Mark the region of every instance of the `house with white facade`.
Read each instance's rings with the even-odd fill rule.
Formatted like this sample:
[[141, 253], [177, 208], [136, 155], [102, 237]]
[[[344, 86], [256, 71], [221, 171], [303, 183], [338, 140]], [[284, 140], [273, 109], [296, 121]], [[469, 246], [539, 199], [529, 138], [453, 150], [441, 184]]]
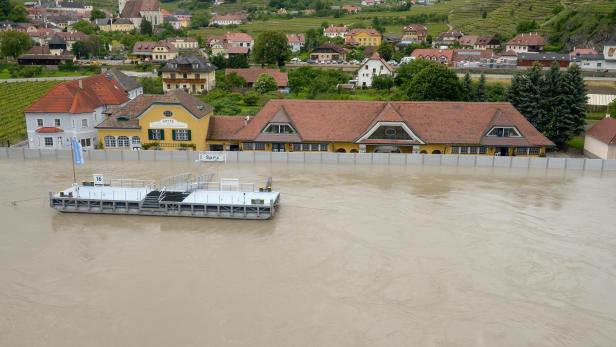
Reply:
[[521, 33], [517, 35], [506, 43], [506, 51], [513, 51], [517, 53], [525, 53], [532, 52], [536, 53], [543, 52], [544, 48], [546, 44], [546, 39], [538, 33], [534, 32], [529, 33]]
[[76, 137], [84, 149], [93, 149], [98, 143], [97, 132], [94, 127], [103, 120], [103, 114], [109, 107], [123, 105], [129, 101], [128, 93], [124, 90], [121, 84], [117, 82], [111, 74], [102, 74], [82, 79], [64, 82], [55, 86], [45, 95], [36, 101], [25, 110], [26, 123], [29, 148], [40, 149], [66, 149], [70, 148], [71, 137]]
[[610, 159], [616, 159], [616, 119], [608, 116], [598, 122], [586, 132], [584, 144], [584, 153], [591, 158]]
[[338, 37], [345, 38], [346, 34], [349, 30], [346, 25], [344, 26], [337, 26], [331, 25], [328, 27], [323, 29], [324, 35], [325, 36], [329, 38], [333, 38]]
[[302, 33], [298, 34], [287, 34], [288, 45], [292, 52], [295, 53], [301, 51], [305, 44], [305, 35]]
[[386, 75], [395, 76], [395, 72], [394, 68], [381, 58], [377, 51], [360, 67], [357, 73], [357, 86], [362, 87], [371, 87], [374, 76]]

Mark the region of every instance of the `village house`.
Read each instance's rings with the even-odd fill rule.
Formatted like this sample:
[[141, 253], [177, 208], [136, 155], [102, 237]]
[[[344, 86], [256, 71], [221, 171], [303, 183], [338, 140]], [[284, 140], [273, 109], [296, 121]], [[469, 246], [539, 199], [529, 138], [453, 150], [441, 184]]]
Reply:
[[521, 33], [517, 35], [506, 43], [506, 51], [513, 51], [517, 53], [539, 52], [543, 52], [546, 41], [539, 33], [534, 33]]
[[403, 45], [407, 45], [415, 43], [420, 43], [425, 41], [427, 37], [428, 33], [428, 29], [424, 25], [418, 24], [409, 24], [402, 29], [404, 33], [401, 39], [400, 43]]
[[294, 152], [316, 151], [361, 153], [368, 152], [449, 154], [468, 155], [527, 156], [541, 156], [554, 145], [538, 131], [510, 103], [432, 102], [400, 102], [309, 100], [274, 99], [269, 101], [255, 117], [243, 120], [239, 117], [214, 116], [211, 121], [207, 143], [209, 150], [220, 150], [234, 148], [245, 151]]
[[301, 33], [299, 34], [287, 34], [288, 45], [292, 52], [295, 53], [299, 52], [304, 47], [305, 43], [305, 35]]
[[445, 32], [441, 33], [435, 41], [435, 43], [438, 47], [445, 46], [450, 46], [459, 42], [459, 41], [464, 35], [461, 31], [457, 30], [452, 30], [454, 31]]
[[134, 44], [132, 53], [129, 57], [130, 60], [137, 63], [150, 61], [155, 62], [164, 62], [173, 59], [178, 56], [178, 50], [171, 44], [165, 41], [139, 41]]
[[415, 49], [411, 55], [412, 59], [425, 59], [435, 61], [445, 65], [449, 65], [453, 64], [454, 50], [448, 49]]
[[385, 0], [362, 0], [361, 3], [362, 6], [371, 6], [380, 5], [385, 3]]
[[143, 86], [141, 86], [135, 77], [129, 76], [120, 71], [116, 68], [111, 68], [105, 72], [106, 78], [111, 78], [115, 80], [122, 88], [127, 94], [130, 100], [134, 99], [139, 95], [143, 94]]
[[527, 68], [532, 66], [537, 62], [545, 68], [549, 68], [555, 61], [562, 68], [567, 68], [570, 64], [571, 58], [569, 54], [564, 54], [548, 52], [541, 53], [518, 53], [517, 58], [517, 67]]
[[182, 90], [178, 89], [169, 92], [163, 95], [141, 95], [122, 107], [110, 110], [103, 121], [97, 125], [98, 135], [104, 145], [104, 149], [142, 149], [183, 150], [192, 149], [202, 151], [206, 149], [206, 144], [210, 119], [213, 115], [213, 108]]
[[327, 43], [318, 47], [311, 52], [309, 60], [316, 62], [346, 61], [346, 53], [345, 49], [334, 44]]
[[135, 28], [134, 24], [127, 18], [104, 18], [102, 19], [95, 19], [94, 23], [101, 31], [108, 32], [132, 32]]
[[213, 89], [216, 84], [215, 73], [216, 67], [210, 63], [207, 59], [196, 55], [180, 56], [167, 62], [160, 70], [163, 80], [163, 89], [166, 93], [171, 90], [181, 89], [191, 94], [204, 93]]
[[90, 149], [97, 145], [98, 141], [97, 133], [94, 126], [103, 120], [103, 112], [112, 106], [123, 105], [129, 101], [127, 93], [112, 75], [102, 74], [81, 79], [61, 83], [53, 87], [47, 94], [36, 101], [25, 110], [25, 116], [29, 148], [44, 149], [63, 149], [70, 148], [70, 139], [75, 136], [85, 149]]
[[494, 53], [490, 50], [483, 50], [461, 49], [457, 49], [453, 51], [453, 56], [450, 65], [454, 67], [463, 68], [470, 68], [481, 67], [482, 64], [490, 63], [490, 60], [494, 58]]
[[269, 75], [273, 77], [276, 81], [277, 85], [279, 91], [284, 92], [288, 92], [288, 76], [287, 72], [282, 72], [278, 69], [262, 68], [255, 68], [241, 69], [229, 68], [225, 70], [225, 75], [228, 75], [232, 73], [235, 73], [245, 79], [247, 83], [247, 87], [253, 88], [254, 84], [258, 79], [262, 75]]
[[75, 56], [64, 52], [60, 54], [53, 54], [50, 50], [49, 46], [34, 46], [24, 54], [20, 55], [17, 59], [19, 65], [58, 65], [62, 62], [71, 61], [75, 61]]
[[500, 41], [493, 35], [478, 36], [474, 35], [467, 35], [459, 38], [459, 44], [464, 48], [468, 48], [478, 50], [491, 50], [496, 49], [500, 47]]
[[378, 52], [374, 52], [372, 56], [361, 66], [357, 72], [357, 85], [363, 87], [371, 87], [373, 79], [376, 76], [384, 75], [395, 76], [395, 69], [384, 60], [380, 56]]
[[163, 24], [163, 15], [161, 11], [159, 0], [118, 0], [120, 17], [121, 18], [129, 19], [133, 23], [135, 27], [140, 27], [142, 20], [144, 19], [150, 22], [154, 26], [158, 26]]
[[222, 26], [235, 25], [239, 25], [243, 23], [247, 20], [248, 16], [246, 13], [239, 12], [241, 13], [232, 13], [224, 15], [217, 15], [219, 14], [214, 15], [210, 21], [210, 26], [215, 26], [213, 25]]
[[599, 63], [604, 70], [616, 70], [616, 31], [611, 38], [604, 44], [603, 53], [604, 61]]
[[176, 29], [186, 28], [190, 28], [191, 22], [192, 15], [189, 11], [185, 10], [174, 10], [172, 14], [173, 22], [172, 26]]
[[57, 36], [64, 40], [66, 44], [66, 47], [67, 51], [72, 51], [72, 47], [75, 42], [82, 41], [86, 41], [90, 39], [90, 36], [81, 32], [75, 31], [71, 31], [73, 32], [58, 32], [53, 35], [53, 36]]
[[331, 25], [328, 27], [323, 29], [323, 33], [325, 37], [332, 38], [339, 37], [344, 38], [347, 32], [348, 32], [348, 29], [345, 24], [345, 26], [337, 26]]
[[240, 32], [228, 32], [221, 36], [212, 36], [208, 38], [208, 43], [211, 49], [212, 55], [221, 55], [227, 58], [231, 55], [238, 54], [249, 54], [254, 44], [253, 38], [248, 34]]
[[588, 130], [586, 131], [584, 143], [584, 153], [591, 158], [610, 159], [616, 159], [616, 119], [612, 118], [608, 115]]
[[360, 12], [361, 12], [362, 8], [361, 6], [353, 5], [343, 5], [342, 8], [342, 10], [350, 14], [354, 14]]
[[381, 45], [382, 35], [376, 30], [371, 28], [365, 29], [360, 28], [358, 29], [354, 29], [348, 32], [345, 36], [345, 44], [355, 45], [367, 47], [377, 47]]
[[165, 40], [168, 43], [178, 50], [195, 50], [199, 49], [199, 46], [197, 40], [191, 37], [177, 37], [173, 38], [169, 38]]

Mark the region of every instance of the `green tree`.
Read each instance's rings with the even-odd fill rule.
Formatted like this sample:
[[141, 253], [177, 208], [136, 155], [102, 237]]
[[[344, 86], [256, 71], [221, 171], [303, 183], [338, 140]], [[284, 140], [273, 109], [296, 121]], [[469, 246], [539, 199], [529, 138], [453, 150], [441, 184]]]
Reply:
[[305, 32], [305, 44], [303, 48], [304, 51], [310, 52], [321, 45], [322, 44], [324, 39], [322, 34], [320, 33], [322, 32], [317, 29], [310, 29]]
[[95, 8], [91, 11], [90, 18], [90, 20], [93, 21], [97, 19], [102, 19], [106, 18], [106, 17], [105, 13], [102, 10]]
[[406, 64], [402, 64], [398, 67], [397, 71], [397, 75], [395, 79], [396, 85], [399, 86], [410, 83], [415, 74], [422, 70], [431, 64], [430, 60], [422, 59], [418, 59]]
[[15, 58], [28, 50], [32, 47], [32, 41], [28, 35], [24, 33], [15, 31], [0, 32], [0, 55], [3, 57], [10, 57]]
[[526, 117], [533, 126], [539, 129], [539, 123], [543, 116], [543, 108], [539, 106], [543, 103], [542, 94], [542, 66], [536, 63], [532, 68], [522, 73], [519, 73], [514, 76], [508, 94], [508, 98], [515, 108]]
[[481, 102], [485, 102], [486, 100], [486, 79], [484, 74], [482, 73], [478, 84], [475, 90], [474, 100], [477, 101]]
[[278, 86], [276, 81], [274, 77], [270, 75], [266, 74], [261, 74], [255, 82], [253, 86], [256, 91], [261, 94], [264, 94], [272, 91], [276, 91]]
[[143, 87], [143, 90], [144, 94], [163, 94], [163, 82], [161, 77], [144, 77], [139, 79], [139, 81]]
[[0, 20], [10, 20], [16, 22], [26, 22], [28, 13], [25, 8], [21, 3], [13, 1], [7, 0], [0, 0]]
[[379, 90], [385, 90], [389, 91], [394, 85], [394, 78], [390, 75], [375, 75], [372, 79], [372, 87]]
[[153, 28], [151, 22], [144, 18], [141, 23], [140, 28], [140, 33], [141, 35], [145, 35], [152, 36], [153, 34]]
[[216, 74], [217, 87], [224, 90], [228, 91], [235, 88], [245, 87], [247, 83], [245, 79], [234, 72], [227, 74], [223, 71], [219, 69]]
[[526, 33], [531, 32], [538, 29], [538, 25], [536, 21], [534, 20], [530, 20], [528, 21], [523, 21], [519, 23], [516, 29], [517, 33]]
[[395, 50], [394, 45], [390, 42], [386, 41], [382, 41], [381, 45], [379, 46], [378, 51], [379, 55], [386, 61], [390, 61], [392, 57], [395, 52]]
[[464, 95], [464, 99], [467, 100], [471, 101], [475, 99], [474, 93], [472, 80], [470, 76], [470, 73], [467, 72], [464, 76], [462, 83], [462, 87]]
[[258, 102], [260, 97], [258, 93], [253, 92], [249, 92], [245, 94], [243, 98], [244, 103], [249, 106], [253, 106], [257, 105]]
[[83, 20], [83, 19], [72, 25], [73, 29], [89, 35], [94, 34], [95, 30], [96, 32], [96, 27], [91, 23], [86, 20]]
[[458, 101], [464, 99], [464, 94], [460, 82], [455, 73], [446, 66], [442, 64], [431, 61], [426, 65], [421, 70], [414, 74], [406, 89], [409, 100], [430, 101]]
[[285, 62], [291, 57], [291, 52], [288, 46], [287, 36], [284, 33], [276, 31], [265, 31], [260, 34], [255, 41], [253, 49], [253, 58], [255, 62], [262, 65], [273, 65], [284, 66]]
[[510, 102], [540, 131], [557, 145], [562, 145], [570, 138], [581, 133], [585, 124], [586, 108], [586, 90], [579, 66], [574, 66], [565, 72], [561, 71], [556, 62], [545, 74], [540, 65], [536, 64], [529, 70], [514, 77], [508, 95]]

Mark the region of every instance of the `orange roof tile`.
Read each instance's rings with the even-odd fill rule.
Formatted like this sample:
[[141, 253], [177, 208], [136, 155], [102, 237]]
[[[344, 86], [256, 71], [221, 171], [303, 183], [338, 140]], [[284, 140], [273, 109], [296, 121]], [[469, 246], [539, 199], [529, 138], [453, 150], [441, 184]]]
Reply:
[[286, 72], [282, 72], [277, 69], [260, 68], [238, 69], [230, 69], [225, 69], [225, 74], [237, 73], [237, 74], [245, 79], [247, 83], [252, 84], [263, 74], [272, 75], [270, 76], [274, 77], [279, 87], [284, 87], [288, 86], [288, 75]]
[[129, 99], [126, 93], [122, 88], [115, 80], [108, 78], [103, 74], [77, 80], [64, 82], [53, 87], [47, 94], [36, 101], [25, 110], [25, 112], [40, 113], [87, 113], [92, 112], [98, 107], [110, 105], [119, 105], [127, 102]]
[[604, 118], [587, 131], [586, 134], [593, 137], [598, 140], [604, 143], [612, 145], [616, 144], [616, 119], [609, 117]]
[[217, 136], [244, 141], [254, 141], [262, 137], [262, 131], [268, 123], [280, 117], [282, 111], [297, 131], [297, 136], [306, 142], [355, 142], [374, 125], [383, 121], [402, 121], [420, 138], [427, 143], [438, 144], [482, 144], [485, 135], [494, 124], [506, 123], [517, 128], [523, 135], [522, 141], [499, 137], [494, 145], [553, 146], [551, 142], [540, 133], [509, 103], [431, 102], [394, 102], [360, 101], [308, 100], [297, 100], [278, 99], [270, 101], [249, 123], [234, 134], [217, 132]]

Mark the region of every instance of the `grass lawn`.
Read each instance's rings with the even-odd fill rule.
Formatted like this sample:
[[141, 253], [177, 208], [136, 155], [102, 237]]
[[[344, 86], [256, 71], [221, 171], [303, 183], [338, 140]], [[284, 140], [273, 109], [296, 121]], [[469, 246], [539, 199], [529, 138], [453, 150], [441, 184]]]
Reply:
[[567, 146], [582, 151], [584, 147], [584, 137], [582, 136], [577, 136], [573, 138], [566, 142]]

